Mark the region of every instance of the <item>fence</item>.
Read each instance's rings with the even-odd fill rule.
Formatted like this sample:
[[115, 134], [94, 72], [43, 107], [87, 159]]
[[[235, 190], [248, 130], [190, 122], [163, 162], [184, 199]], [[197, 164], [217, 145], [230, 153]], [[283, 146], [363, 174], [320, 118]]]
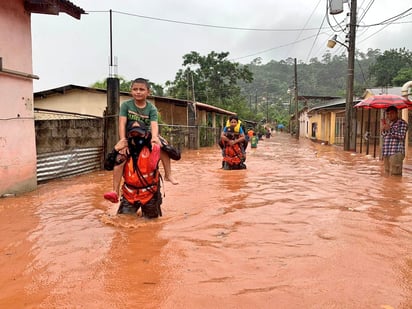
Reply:
[[180, 150], [187, 149], [196, 149], [200, 147], [208, 147], [217, 144], [220, 137], [221, 132], [222, 128], [216, 128], [204, 126], [192, 126], [170, 125], [160, 124], [160, 134], [169, 141], [169, 143]]

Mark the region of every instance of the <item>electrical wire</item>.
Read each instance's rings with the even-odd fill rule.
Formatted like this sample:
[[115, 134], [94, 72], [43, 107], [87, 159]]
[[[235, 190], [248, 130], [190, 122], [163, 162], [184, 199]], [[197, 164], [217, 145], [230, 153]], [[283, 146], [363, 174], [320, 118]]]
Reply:
[[412, 10], [412, 8], [410, 8], [398, 14], [385, 20], [378, 23], [366, 25], [358, 25], [358, 27], [365, 27], [380, 26], [385, 24], [389, 24], [393, 23], [393, 22], [411, 15], [412, 13], [405, 15], [403, 15]]
[[[329, 4], [329, 0], [327, 0], [326, 3], [326, 19], [329, 26], [332, 30], [334, 32], [339, 32], [339, 30], [334, 28], [336, 27], [334, 26], [339, 26], [339, 28], [343, 31], [345, 31], [342, 27], [339, 22], [337, 22], [335, 18], [334, 18], [337, 23], [337, 25], [332, 25], [330, 20], [329, 17], [329, 8], [330, 10]], [[344, 22], [344, 21], [345, 20], [341, 21]]]
[[[333, 26], [329, 18], [329, 14], [326, 13], [319, 28], [306, 28], [306, 26], [320, 2], [320, 0], [315, 7], [308, 20], [303, 28], [252, 28], [216, 25], [191, 22], [155, 17], [119, 11], [112, 11], [113, 13], [157, 21], [180, 24], [191, 26], [212, 28], [232, 30], [243, 31], [274, 32], [295, 32], [299, 31], [298, 38], [299, 38], [303, 31], [310, 31], [317, 30], [316, 34], [302, 39], [298, 39], [292, 42], [273, 47], [244, 56], [238, 57], [231, 60], [237, 60], [247, 58], [272, 51], [283, 47], [290, 46], [314, 38], [313, 43], [308, 55], [309, 57], [320, 34], [326, 34], [328, 33], [319, 31], [331, 28], [330, 29], [334, 32], [342, 32], [346, 33], [346, 31], [341, 24], [345, 22], [345, 20], [338, 22], [334, 16], [335, 24]], [[367, 25], [356, 25], [359, 27], [364, 28], [367, 30], [374, 26], [378, 26], [387, 25], [376, 32], [365, 39], [365, 40], [369, 38], [395, 22], [412, 14], [404, 15], [412, 9], [410, 8], [394, 16], [375, 24]], [[360, 22], [364, 18], [371, 7], [374, 4], [375, 0], [370, 0], [360, 18]], [[107, 11], [87, 11], [87, 13], [107, 13], [110, 11], [106, 10]], [[330, 27], [323, 27], [325, 19]], [[326, 7], [328, 12], [329, 8], [329, 1], [327, 1]], [[341, 50], [341, 46], [334, 51], [338, 52]], [[350, 3], [347, 4], [350, 8]], [[362, 4], [366, 1], [364, 0]], [[336, 28], [337, 26], [340, 30]]]
[[[380, 25], [384, 27], [376, 31], [367, 37], [363, 39], [358, 41], [358, 43], [361, 43], [367, 40], [373, 36], [377, 34], [383, 30], [387, 27], [393, 24], [394, 24], [394, 22], [402, 18], [406, 17], [410, 15], [412, 15], [412, 13], [408, 14], [404, 16], [399, 16], [403, 14], [404, 14], [409, 11], [412, 10], [412, 8], [410, 9], [409, 9], [400, 14], [396, 15], [398, 16], [393, 22], [389, 23], [386, 22], [388, 20], [394, 19], [392, 18], [385, 20], [385, 23]], [[377, 24], [373, 24], [375, 25], [370, 25], [370, 27], [379, 25]], [[372, 28], [367, 28], [367, 30], [371, 29]]]
[[326, 18], [326, 14], [327, 15], [326, 13], [322, 21], [318, 31], [314, 40], [310, 49], [307, 58], [306, 56], [306, 61], [308, 61], [308, 57], [309, 58], [315, 44], [319, 36], [320, 30], [321, 30]]
[[[366, 15], [367, 13], [368, 12], [375, 1], [376, 0], [370, 0], [370, 1], [367, 5], [367, 6], [363, 11], [362, 15], [359, 18], [357, 23], [360, 23]], [[364, 0], [361, 5], [361, 8], [362, 6], [364, 2]]]
[[317, 28], [309, 28], [305, 29], [293, 28], [278, 29], [272, 28], [249, 28], [241, 27], [225, 26], [206, 24], [191, 22], [181, 21], [169, 19], [147, 16], [118, 11], [111, 11], [119, 14], [125, 15], [147, 19], [159, 21], [186, 25], [203, 27], [212, 28], [225, 29], [234, 30], [249, 31], [272, 32], [287, 32], [306, 31], [317, 30]]
[[[306, 27], [309, 22], [314, 14], [317, 8], [322, 0], [319, 0], [315, 7], [312, 11], [310, 15], [306, 21], [303, 27], [297, 36], [295, 40], [298, 40], [300, 37], [303, 31]], [[290, 50], [290, 48], [288, 51], [288, 55]], [[321, 29], [317, 30], [320, 31], [320, 30]], [[323, 20], [322, 23], [323, 25]], [[316, 39], [315, 40], [316, 42]]]
[[[315, 34], [315, 35], [310, 36], [302, 39], [274, 47], [267, 49], [251, 54], [244, 56], [231, 59], [233, 61], [251, 57], [254, 56], [272, 51], [280, 48], [292, 45], [298, 43], [308, 40], [317, 36], [319, 34]], [[323, 34], [322, 32], [321, 34]]]

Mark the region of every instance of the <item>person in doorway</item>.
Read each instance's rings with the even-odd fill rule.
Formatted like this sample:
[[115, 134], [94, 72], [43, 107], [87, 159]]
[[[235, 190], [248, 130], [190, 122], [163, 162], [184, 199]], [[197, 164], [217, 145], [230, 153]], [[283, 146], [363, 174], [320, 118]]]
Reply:
[[408, 123], [402, 119], [398, 118], [398, 110], [395, 106], [391, 106], [386, 109], [387, 117], [389, 121], [385, 119], [383, 120], [381, 130], [381, 134], [383, 138], [382, 153], [384, 164], [384, 169], [386, 174], [391, 175], [402, 175], [403, 163], [405, 156], [405, 142], [406, 134], [408, 130]]
[[[154, 104], [146, 100], [150, 93], [150, 86], [148, 80], [141, 78], [137, 78], [132, 82], [131, 89], [131, 94], [133, 98], [122, 103], [120, 108], [119, 121], [119, 133], [120, 141], [126, 141], [126, 128], [129, 122], [140, 121], [145, 125], [151, 133], [151, 143], [155, 143], [162, 147], [162, 144], [159, 137], [158, 116], [158, 111]], [[104, 194], [104, 198], [114, 203], [117, 203], [119, 199], [120, 184], [122, 179], [124, 164], [125, 162], [115, 165], [113, 171], [113, 191]], [[165, 176], [165, 180], [169, 181], [173, 184], [178, 184], [178, 181], [172, 176], [171, 167], [171, 161], [169, 156], [165, 151], [161, 150], [160, 157], [164, 168]], [[119, 152], [126, 156], [130, 150], [126, 147]]]

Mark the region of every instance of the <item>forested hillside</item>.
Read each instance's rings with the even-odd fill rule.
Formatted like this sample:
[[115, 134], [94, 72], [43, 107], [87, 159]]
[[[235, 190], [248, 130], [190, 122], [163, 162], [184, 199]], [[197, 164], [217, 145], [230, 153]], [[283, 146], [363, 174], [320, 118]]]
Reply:
[[[251, 83], [240, 82], [242, 95], [248, 99], [250, 108], [256, 112], [252, 114], [262, 118], [276, 119], [279, 123], [284, 121], [288, 114], [281, 108], [288, 105], [294, 90], [294, 59], [290, 58], [280, 61], [272, 61], [263, 65], [258, 57], [247, 66], [253, 74], [253, 79]], [[366, 53], [358, 52], [355, 58], [354, 85], [354, 92], [356, 96], [361, 96], [366, 88], [393, 86], [400, 86], [407, 81], [412, 79], [412, 53], [406, 49], [390, 50], [383, 53], [379, 50], [369, 49]], [[309, 63], [297, 62], [296, 71], [298, 92], [299, 96], [336, 96], [345, 97], [347, 82], [347, 68], [348, 64], [347, 53], [343, 52], [342, 54], [333, 56], [329, 53], [324, 54], [322, 59], [312, 58]]]
[[[169, 81], [166, 85], [168, 95], [179, 98], [192, 99], [235, 111], [243, 118], [259, 120], [267, 118], [280, 122], [285, 121], [289, 114], [287, 107], [293, 94], [295, 71], [294, 59], [290, 58], [279, 61], [273, 60], [267, 63], [262, 63], [260, 58], [254, 59], [250, 64], [242, 65], [228, 61], [229, 53], [220, 53], [212, 52], [205, 57], [195, 52], [183, 56], [183, 69], [178, 71], [174, 81]], [[370, 49], [365, 53], [357, 51], [355, 58], [354, 87], [355, 95], [360, 96], [366, 88], [370, 88], [382, 86], [400, 86], [405, 82], [412, 79], [412, 52], [402, 48], [382, 52], [378, 49]], [[297, 60], [297, 86], [299, 96], [338, 96], [345, 97], [348, 65], [347, 52], [343, 51], [340, 55], [324, 54], [322, 59], [312, 58], [308, 64]]]
[[[316, 96], [345, 96], [347, 73], [347, 65], [348, 61], [345, 53], [333, 56], [327, 52], [322, 59], [312, 58], [310, 63], [297, 62], [297, 79], [299, 95]], [[251, 84], [241, 83], [242, 93], [244, 94], [257, 93], [259, 97], [263, 96], [288, 98], [287, 89], [294, 89], [294, 59], [290, 58], [280, 61], [274, 61], [264, 64], [260, 63], [260, 59], [256, 59], [248, 66], [253, 75], [254, 79]], [[371, 66], [375, 64], [377, 58], [380, 54], [380, 50], [369, 50], [366, 54], [362, 53], [358, 53], [356, 57], [355, 70], [355, 93], [359, 95], [363, 93], [363, 89], [375, 86], [375, 79], [370, 73]]]

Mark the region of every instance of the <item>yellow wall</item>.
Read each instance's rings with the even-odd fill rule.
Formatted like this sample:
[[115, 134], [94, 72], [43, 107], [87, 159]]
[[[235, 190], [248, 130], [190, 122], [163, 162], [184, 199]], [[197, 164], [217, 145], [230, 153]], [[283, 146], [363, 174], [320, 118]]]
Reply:
[[[69, 112], [92, 115], [98, 117], [102, 117], [105, 109], [107, 105], [107, 97], [106, 93], [91, 92], [83, 90], [77, 89], [73, 89], [64, 94], [55, 94], [47, 96], [46, 99], [36, 98], [35, 107], [38, 108]], [[128, 96], [120, 96], [120, 103], [131, 98]]]
[[335, 144], [335, 137], [336, 131], [335, 133], [336, 118], [336, 114], [335, 112], [331, 112], [330, 117], [330, 137], [328, 142], [331, 144]]

